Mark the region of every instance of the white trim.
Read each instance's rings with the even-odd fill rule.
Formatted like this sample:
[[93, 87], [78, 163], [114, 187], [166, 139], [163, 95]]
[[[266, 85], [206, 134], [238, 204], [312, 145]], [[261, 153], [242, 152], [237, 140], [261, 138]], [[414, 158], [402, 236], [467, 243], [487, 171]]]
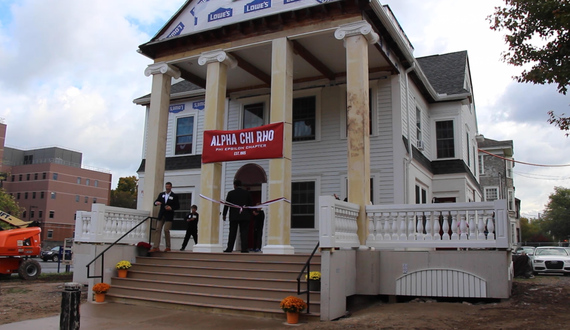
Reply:
[[243, 130], [244, 126], [243, 118], [245, 106], [258, 103], [263, 103], [263, 125], [269, 124], [270, 108], [270, 95], [264, 95], [260, 96], [244, 98], [241, 98], [235, 102], [238, 102], [240, 110], [239, 109], [238, 127]]
[[[173, 132], [171, 145], [172, 147], [172, 155], [169, 157], [176, 157], [183, 156], [196, 155], [197, 126], [198, 120], [198, 115], [196, 111], [186, 112], [184, 111], [179, 113], [172, 115], [173, 121]], [[178, 129], [177, 123], [178, 119], [186, 118], [187, 117], [194, 117], [193, 123], [192, 142], [192, 149], [190, 153], [176, 154], [177, 127]]]

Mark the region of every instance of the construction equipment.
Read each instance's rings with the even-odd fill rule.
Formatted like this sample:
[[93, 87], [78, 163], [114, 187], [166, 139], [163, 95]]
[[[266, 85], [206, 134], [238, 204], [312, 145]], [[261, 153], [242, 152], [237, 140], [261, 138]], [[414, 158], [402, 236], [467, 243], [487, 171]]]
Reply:
[[41, 273], [41, 267], [39, 263], [32, 258], [40, 255], [41, 249], [40, 245], [41, 241], [41, 228], [37, 227], [27, 227], [32, 223], [23, 221], [0, 210], [0, 221], [5, 222], [16, 229], [0, 230], [0, 276], [9, 276], [14, 273], [18, 273], [19, 277], [26, 280], [37, 279]]

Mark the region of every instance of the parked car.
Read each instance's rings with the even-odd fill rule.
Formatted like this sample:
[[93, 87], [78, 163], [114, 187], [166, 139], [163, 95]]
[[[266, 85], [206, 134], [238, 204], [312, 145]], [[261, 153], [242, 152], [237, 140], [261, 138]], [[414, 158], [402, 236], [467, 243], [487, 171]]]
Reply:
[[516, 255], [520, 255], [523, 253], [524, 253], [530, 257], [531, 257], [534, 255], [535, 247], [531, 246], [521, 246], [516, 249], [514, 253]]
[[537, 247], [534, 252], [533, 261], [533, 270], [535, 274], [542, 272], [543, 273], [562, 273], [566, 275], [570, 273], [570, 252], [566, 248], [560, 247]]
[[[56, 246], [50, 250], [44, 251], [42, 251], [40, 257], [43, 261], [47, 261], [52, 260], [50, 261], [58, 262], [62, 257], [62, 252], [59, 251], [64, 249], [60, 246]], [[70, 260], [71, 260], [72, 255], [71, 251], [67, 251], [65, 259]]]

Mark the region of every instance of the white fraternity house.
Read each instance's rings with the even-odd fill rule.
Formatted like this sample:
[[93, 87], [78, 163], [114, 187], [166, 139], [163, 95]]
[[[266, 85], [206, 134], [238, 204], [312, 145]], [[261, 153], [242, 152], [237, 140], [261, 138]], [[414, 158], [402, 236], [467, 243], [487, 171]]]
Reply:
[[[223, 200], [236, 178], [241, 180], [257, 202], [286, 198], [267, 207], [262, 254], [273, 255], [310, 253], [318, 242], [322, 276], [320, 319], [333, 319], [344, 315], [346, 297], [357, 295], [401, 295], [447, 297], [510, 297], [512, 274], [510, 259], [511, 237], [506, 200], [484, 201], [478, 173], [477, 119], [467, 51], [416, 58], [414, 49], [390, 9], [376, 0], [262, 0], [188, 1], [152, 39], [139, 47], [141, 53], [155, 61], [144, 71], [152, 80], [152, 93], [134, 101], [146, 108], [143, 160], [139, 169], [139, 210], [136, 214], [114, 209], [78, 216], [77, 242], [114, 241], [129, 225], [123, 223], [156, 213], [152, 203], [167, 181], [173, 182], [173, 190], [181, 196], [181, 207], [173, 228], [173, 249], [179, 249], [184, 226], [182, 218], [193, 203], [199, 205], [199, 243], [191, 247], [194, 253], [220, 253], [225, 247], [229, 224], [221, 220], [221, 206], [209, 200]], [[282, 139], [233, 141], [231, 134], [262, 131], [271, 124], [283, 128]], [[145, 238], [148, 225], [123, 241], [133, 243]], [[249, 142], [271, 154], [251, 155]], [[229, 152], [218, 159], [203, 161], [215, 150]], [[228, 134], [228, 140], [213, 139], [204, 133]]]

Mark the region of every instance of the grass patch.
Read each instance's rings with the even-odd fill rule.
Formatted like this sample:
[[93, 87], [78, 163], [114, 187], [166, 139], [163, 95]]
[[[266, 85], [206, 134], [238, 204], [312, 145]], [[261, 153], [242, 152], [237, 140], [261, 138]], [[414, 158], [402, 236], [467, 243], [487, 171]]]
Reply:
[[4, 293], [7, 294], [25, 294], [31, 291], [31, 290], [21, 287], [13, 287], [15, 288], [10, 288], [6, 289]]

